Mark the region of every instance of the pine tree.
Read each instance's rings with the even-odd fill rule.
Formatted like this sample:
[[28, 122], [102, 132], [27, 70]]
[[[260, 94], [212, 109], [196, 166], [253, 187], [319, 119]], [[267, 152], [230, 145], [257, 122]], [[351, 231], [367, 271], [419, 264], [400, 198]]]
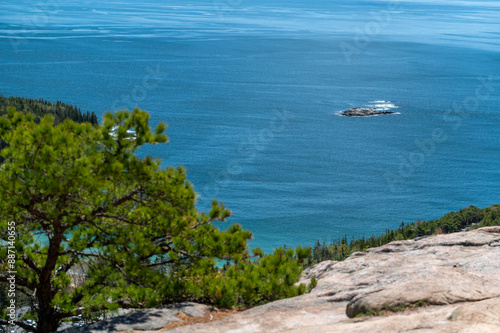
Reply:
[[[17, 236], [15, 247], [18, 260], [10, 267], [5, 246], [0, 247], [0, 281], [7, 282], [7, 271], [15, 269], [17, 289], [29, 297], [36, 310], [37, 333], [55, 332], [62, 320], [79, 314], [90, 315], [109, 309], [153, 306], [162, 302], [172, 302], [190, 299], [226, 306], [245, 304], [253, 305], [283, 297], [299, 295], [307, 290], [305, 286], [293, 286], [298, 280], [303, 262], [310, 254], [310, 249], [278, 250], [275, 254], [266, 256], [257, 248], [249, 255], [246, 242], [253, 236], [236, 223], [222, 232], [212, 222], [225, 220], [231, 213], [215, 200], [208, 213], [199, 213], [195, 205], [196, 195], [182, 167], [160, 168], [161, 161], [148, 156], [140, 159], [134, 152], [145, 144], [159, 144], [167, 141], [164, 124], [160, 123], [154, 132], [149, 129], [147, 113], [138, 109], [105, 114], [103, 126], [93, 126], [89, 123], [77, 123], [67, 120], [55, 126], [53, 116], [47, 115], [37, 124], [31, 114], [23, 115], [10, 108], [7, 117], [0, 117], [0, 138], [10, 145], [0, 152], [5, 159], [0, 169], [0, 237], [5, 240], [8, 222], [15, 221]], [[217, 259], [231, 263], [224, 272], [217, 268]], [[17, 321], [18, 325], [34, 332], [29, 326]], [[6, 319], [0, 319], [0, 324], [6, 324]]]

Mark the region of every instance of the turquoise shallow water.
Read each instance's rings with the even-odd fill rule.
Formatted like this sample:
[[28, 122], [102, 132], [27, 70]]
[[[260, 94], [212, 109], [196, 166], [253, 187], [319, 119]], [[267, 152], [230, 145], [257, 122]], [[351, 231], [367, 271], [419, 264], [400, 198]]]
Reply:
[[[328, 241], [344, 236], [354, 237], [374, 234], [420, 218], [426, 220], [473, 204], [481, 207], [500, 202], [500, 52], [500, 5], [495, 1], [470, 2], [458, 1], [311, 1], [307, 2], [265, 1], [147, 1], [137, 5], [129, 1], [99, 2], [79, 0], [67, 4], [57, 1], [33, 5], [27, 1], [0, 4], [0, 94], [65, 101], [100, 114], [106, 110], [138, 106], [150, 112], [153, 125], [161, 120], [169, 123], [170, 144], [144, 148], [141, 153], [162, 157], [165, 165], [184, 165], [200, 196], [199, 209], [207, 209], [211, 198], [221, 199], [234, 212], [231, 220], [254, 232], [253, 245], [269, 250], [281, 245], [313, 244], [317, 239]], [[393, 105], [399, 114], [366, 118], [347, 118], [336, 115], [339, 110], [378, 104]]]

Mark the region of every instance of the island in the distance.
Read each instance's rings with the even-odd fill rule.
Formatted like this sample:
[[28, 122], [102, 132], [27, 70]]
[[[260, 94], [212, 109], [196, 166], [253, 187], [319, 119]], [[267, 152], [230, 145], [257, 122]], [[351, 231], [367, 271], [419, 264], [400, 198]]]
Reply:
[[371, 108], [353, 108], [340, 112], [340, 115], [350, 117], [358, 117], [371, 116], [385, 114], [393, 114], [396, 112], [384, 110], [378, 110]]

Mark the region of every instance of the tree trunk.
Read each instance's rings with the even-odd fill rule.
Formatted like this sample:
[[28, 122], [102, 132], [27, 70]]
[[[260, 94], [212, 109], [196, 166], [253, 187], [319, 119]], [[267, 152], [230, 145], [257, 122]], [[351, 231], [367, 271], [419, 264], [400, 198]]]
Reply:
[[49, 247], [46, 262], [39, 276], [39, 283], [37, 292], [38, 308], [37, 312], [38, 314], [38, 318], [37, 329], [38, 333], [46, 333], [55, 332], [59, 326], [60, 322], [60, 318], [56, 317], [56, 312], [52, 304], [53, 297], [52, 282], [52, 272], [54, 271], [59, 255], [59, 248], [62, 240], [63, 232], [60, 228], [60, 224], [58, 220], [57, 222], [54, 222], [54, 236], [49, 241]]
[[38, 318], [37, 329], [38, 333], [46, 333], [55, 332], [59, 326], [60, 322], [55, 315], [55, 311], [51, 304], [52, 298], [50, 287], [44, 288], [38, 291], [37, 295], [38, 303]]

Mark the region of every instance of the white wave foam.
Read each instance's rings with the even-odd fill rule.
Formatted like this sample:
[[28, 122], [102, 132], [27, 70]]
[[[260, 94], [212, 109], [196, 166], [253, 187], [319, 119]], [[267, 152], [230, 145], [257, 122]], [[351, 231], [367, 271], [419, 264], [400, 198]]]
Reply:
[[373, 101], [369, 101], [369, 103], [374, 104], [384, 103], [388, 103], [391, 101], [380, 100], [377, 100]]
[[386, 103], [384, 104], [373, 104], [373, 107], [378, 108], [397, 108], [399, 107], [392, 103]]
[[375, 101], [370, 101], [368, 106], [375, 109], [375, 110], [382, 111], [388, 111], [390, 110], [400, 108], [392, 102], [390, 101], [381, 100], [377, 100]]

